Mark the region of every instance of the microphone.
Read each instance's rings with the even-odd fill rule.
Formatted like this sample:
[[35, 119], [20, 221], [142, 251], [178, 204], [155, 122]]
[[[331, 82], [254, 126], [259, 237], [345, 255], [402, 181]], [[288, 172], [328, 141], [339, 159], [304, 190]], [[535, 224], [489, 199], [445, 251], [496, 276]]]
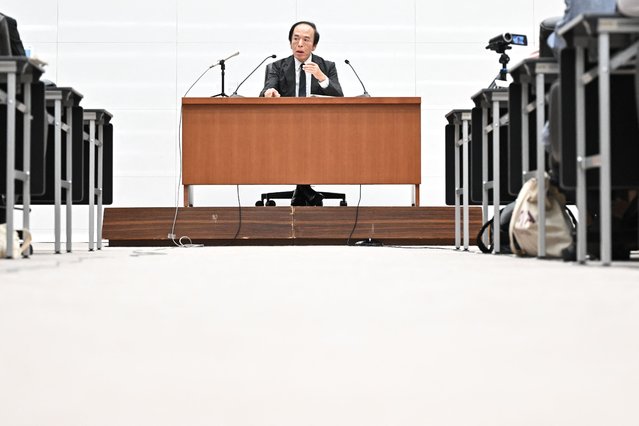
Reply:
[[252, 70], [244, 80], [240, 83], [232, 94], [231, 97], [241, 97], [241, 95], [238, 95], [237, 92], [240, 87], [244, 82], [248, 80], [248, 79], [256, 70], [262, 66], [264, 62], [268, 60], [270, 58], [274, 58], [278, 57], [274, 54], [268, 56], [261, 61], [256, 68]]
[[350, 66], [360, 83], [364, 91], [364, 93], [358, 97], [371, 97], [371, 96], [367, 91], [362, 81], [348, 59], [347, 60], [346, 58], [345, 63]]
[[219, 65], [222, 65], [227, 61], [233, 57], [237, 56], [241, 52], [237, 51], [225, 59], [221, 59], [216, 63], [210, 66], [209, 69]]

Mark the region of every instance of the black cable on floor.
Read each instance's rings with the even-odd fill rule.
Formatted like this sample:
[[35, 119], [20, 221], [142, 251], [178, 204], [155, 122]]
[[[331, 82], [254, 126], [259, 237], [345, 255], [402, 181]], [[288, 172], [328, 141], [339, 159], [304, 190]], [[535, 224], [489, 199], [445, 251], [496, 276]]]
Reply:
[[351, 239], [358, 223], [359, 211], [361, 199], [362, 189], [362, 185], [359, 185], [359, 197], [358, 202], [356, 208], [356, 214], [354, 224], [352, 229], [347, 240], [347, 246], [353, 245], [355, 244], [351, 244]]
[[238, 217], [239, 215], [238, 223], [238, 227], [235, 235], [233, 239], [233, 241], [235, 241], [239, 235], [241, 229], [242, 223], [242, 209], [240, 197], [239, 185], [236, 185], [237, 198], [238, 202]]

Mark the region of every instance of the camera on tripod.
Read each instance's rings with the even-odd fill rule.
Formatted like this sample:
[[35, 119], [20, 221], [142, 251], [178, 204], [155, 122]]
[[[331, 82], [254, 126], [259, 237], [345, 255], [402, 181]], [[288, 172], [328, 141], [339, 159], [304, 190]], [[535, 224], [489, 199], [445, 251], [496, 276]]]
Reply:
[[486, 48], [495, 52], [501, 54], [499, 61], [501, 65], [500, 71], [489, 87], [490, 88], [495, 88], [500, 85], [496, 83], [499, 81], [505, 82], [507, 73], [507, 65], [511, 58], [504, 52], [512, 48], [512, 45], [527, 46], [527, 39], [526, 35], [520, 34], [503, 33], [490, 39]]

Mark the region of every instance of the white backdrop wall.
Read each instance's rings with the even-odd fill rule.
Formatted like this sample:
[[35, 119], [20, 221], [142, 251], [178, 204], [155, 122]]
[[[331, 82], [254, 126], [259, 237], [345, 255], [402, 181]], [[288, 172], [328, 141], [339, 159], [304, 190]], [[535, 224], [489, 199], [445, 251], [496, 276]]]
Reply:
[[[324, 0], [320, 9], [312, 0], [281, 0], [276, 6], [262, 1], [120, 0], [97, 3], [84, 0], [3, 0], [0, 11], [17, 19], [22, 39], [48, 65], [44, 77], [62, 86], [71, 86], [84, 95], [82, 107], [107, 109], [114, 114], [114, 206], [175, 206], [179, 167], [177, 144], [180, 99], [187, 89], [208, 66], [238, 50], [241, 54], [227, 63], [225, 92], [229, 93], [266, 56], [275, 52], [279, 59], [290, 54], [287, 36], [290, 25], [301, 19], [315, 21], [322, 37], [315, 53], [335, 62], [346, 97], [362, 94], [362, 89], [343, 59], [350, 59], [373, 96], [418, 96], [422, 98], [422, 205], [444, 205], [444, 115], [453, 108], [472, 108], [470, 96], [488, 85], [499, 69], [498, 54], [484, 49], [488, 39], [504, 31], [528, 34], [530, 47], [511, 49], [511, 66], [538, 49], [538, 26], [544, 18], [563, 14], [563, 0], [463, 0], [449, 3], [412, 0], [370, 0], [366, 3]], [[361, 205], [410, 205], [410, 186], [365, 186], [362, 191]], [[236, 187], [197, 187], [196, 205], [237, 206]], [[50, 240], [53, 226], [53, 209], [43, 205], [34, 210], [31, 224], [37, 240]], [[212, 69], [190, 92], [190, 96], [207, 96], [221, 92], [219, 69]], [[74, 240], [86, 241], [87, 207], [74, 207]], [[263, 191], [289, 188], [244, 186], [240, 188], [242, 205], [251, 206]], [[260, 69], [238, 92], [245, 96], [257, 96], [262, 86], [264, 74]], [[321, 187], [325, 190], [346, 191], [350, 205], [357, 204], [358, 186]]]

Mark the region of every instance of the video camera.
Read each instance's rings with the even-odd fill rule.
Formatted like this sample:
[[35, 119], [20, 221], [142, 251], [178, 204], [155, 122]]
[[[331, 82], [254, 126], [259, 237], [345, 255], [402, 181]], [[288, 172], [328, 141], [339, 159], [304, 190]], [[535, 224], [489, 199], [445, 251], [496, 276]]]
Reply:
[[526, 35], [520, 34], [503, 33], [494, 37], [490, 39], [486, 48], [497, 52], [498, 53], [503, 53], [507, 50], [512, 48], [511, 44], [512, 45], [527, 46], [527, 39]]

